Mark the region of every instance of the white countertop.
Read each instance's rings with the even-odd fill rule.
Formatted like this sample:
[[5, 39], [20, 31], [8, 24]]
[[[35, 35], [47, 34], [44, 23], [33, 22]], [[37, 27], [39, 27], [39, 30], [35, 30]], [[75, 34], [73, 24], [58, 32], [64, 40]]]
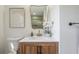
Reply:
[[59, 42], [59, 41], [53, 38], [49, 37], [27, 37], [23, 39], [18, 42]]

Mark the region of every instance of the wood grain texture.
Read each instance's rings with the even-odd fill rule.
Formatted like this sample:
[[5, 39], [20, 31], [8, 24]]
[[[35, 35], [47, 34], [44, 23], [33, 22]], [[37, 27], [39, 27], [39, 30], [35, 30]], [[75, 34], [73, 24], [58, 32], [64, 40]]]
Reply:
[[23, 43], [19, 43], [18, 52], [20, 54], [58, 54], [58, 48], [59, 50], [58, 46], [58, 42], [31, 42], [27, 43], [25, 42], [21, 42]]

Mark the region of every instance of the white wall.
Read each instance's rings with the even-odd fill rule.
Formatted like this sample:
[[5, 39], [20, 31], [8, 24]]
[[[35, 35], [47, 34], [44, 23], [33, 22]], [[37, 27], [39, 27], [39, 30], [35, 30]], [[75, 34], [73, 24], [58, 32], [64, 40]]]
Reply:
[[49, 7], [48, 20], [52, 20], [54, 23], [52, 29], [52, 31], [54, 39], [60, 40], [60, 30], [59, 17], [59, 6], [57, 5], [52, 5], [50, 6]]
[[0, 54], [6, 53], [4, 51], [5, 40], [4, 39], [4, 6], [0, 6]]
[[78, 40], [77, 36], [77, 32], [78, 28], [77, 27], [73, 25], [74, 26], [69, 26], [69, 24], [68, 26], [69, 22], [78, 22], [79, 18], [79, 7], [78, 6], [70, 5], [72, 6], [67, 5], [69, 6], [60, 6], [60, 53], [64, 53], [69, 54], [77, 53], [77, 47], [78, 49], [77, 44], [77, 38]]
[[[20, 6], [21, 5], [15, 6], [17, 5], [13, 6], [5, 6], [5, 21], [6, 33], [7, 37], [16, 37], [29, 36], [31, 31], [31, 25], [30, 14], [30, 10], [29, 6], [24, 6], [26, 5]], [[25, 10], [25, 28], [9, 28], [9, 8], [24, 8]]]

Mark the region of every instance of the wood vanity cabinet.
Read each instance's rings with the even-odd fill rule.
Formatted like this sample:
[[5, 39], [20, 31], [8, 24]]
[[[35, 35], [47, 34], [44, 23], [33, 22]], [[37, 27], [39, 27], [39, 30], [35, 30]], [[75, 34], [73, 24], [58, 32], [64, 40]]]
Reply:
[[58, 42], [22, 42], [20, 43], [19, 44], [19, 45], [17, 53], [20, 54], [58, 54]]

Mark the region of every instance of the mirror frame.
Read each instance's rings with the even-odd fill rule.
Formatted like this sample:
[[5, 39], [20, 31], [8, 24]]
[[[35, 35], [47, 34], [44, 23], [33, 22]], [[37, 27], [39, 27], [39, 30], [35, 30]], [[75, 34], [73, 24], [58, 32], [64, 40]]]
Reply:
[[[47, 11], [48, 5], [31, 5], [30, 7], [30, 11], [31, 23], [31, 27], [32, 25], [32, 20], [31, 11], [31, 7], [34, 6], [38, 7], [41, 6], [45, 6], [44, 12], [43, 15], [43, 23], [45, 21], [45, 17], [47, 22], [48, 14], [47, 16], [48, 10]], [[44, 29], [42, 28], [33, 28], [32, 26], [32, 29]], [[46, 15], [46, 17], [44, 16]], [[45, 13], [46, 11], [46, 14]], [[42, 25], [43, 27], [43, 24]]]

